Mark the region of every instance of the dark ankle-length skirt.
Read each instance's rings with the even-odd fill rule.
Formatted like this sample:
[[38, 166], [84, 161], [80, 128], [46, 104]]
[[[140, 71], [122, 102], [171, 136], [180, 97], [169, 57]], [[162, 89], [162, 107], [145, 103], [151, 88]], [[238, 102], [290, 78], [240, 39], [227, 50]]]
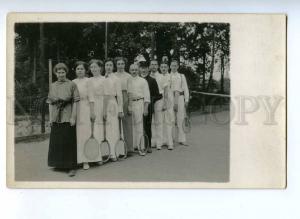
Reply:
[[77, 167], [77, 153], [76, 130], [76, 126], [70, 126], [70, 123], [53, 123], [51, 128], [49, 148], [48, 157], [48, 166], [57, 168], [66, 169], [73, 169]]

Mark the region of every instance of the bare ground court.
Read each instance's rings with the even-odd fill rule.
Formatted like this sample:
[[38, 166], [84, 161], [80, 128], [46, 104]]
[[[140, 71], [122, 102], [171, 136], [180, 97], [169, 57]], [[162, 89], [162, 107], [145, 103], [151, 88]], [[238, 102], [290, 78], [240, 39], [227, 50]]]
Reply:
[[[168, 151], [165, 147], [162, 151], [153, 150], [153, 153], [143, 157], [136, 155], [120, 162], [108, 163], [100, 167], [96, 166], [86, 170], [79, 169], [75, 177], [69, 177], [66, 173], [54, 171], [47, 166], [48, 140], [38, 142], [24, 143], [19, 143], [15, 145], [15, 181], [96, 181], [101, 182], [105, 181], [134, 182], [143, 182], [155, 181], [160, 182], [164, 181], [189, 182], [195, 181], [204, 182], [227, 182], [229, 179], [229, 162], [230, 140], [230, 123], [222, 124], [216, 123], [209, 114], [203, 115], [196, 113], [191, 116], [192, 126], [192, 131], [187, 136], [188, 147], [176, 145], [174, 151]], [[229, 117], [229, 111], [212, 114], [222, 121], [226, 121]], [[207, 119], [205, 123], [205, 116]]]

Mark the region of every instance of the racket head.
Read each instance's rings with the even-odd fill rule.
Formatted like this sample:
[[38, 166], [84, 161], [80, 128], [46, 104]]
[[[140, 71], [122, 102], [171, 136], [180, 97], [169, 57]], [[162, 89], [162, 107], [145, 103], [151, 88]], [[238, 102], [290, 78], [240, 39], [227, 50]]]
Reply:
[[182, 126], [184, 133], [190, 133], [191, 129], [190, 119], [187, 117], [185, 117], [183, 122], [182, 125]]
[[120, 139], [117, 143], [115, 147], [115, 151], [116, 157], [118, 160], [122, 160], [126, 158], [127, 156], [127, 149], [125, 141], [122, 139]]
[[110, 153], [111, 152], [109, 142], [107, 140], [103, 140], [100, 145], [100, 149], [102, 157], [102, 159], [103, 163], [104, 163], [108, 162], [111, 156]]
[[94, 161], [98, 156], [99, 158], [100, 152], [100, 146], [98, 142], [95, 138], [91, 137], [92, 138], [89, 138], [86, 142], [84, 146], [84, 154], [86, 158], [92, 161]]
[[148, 136], [145, 134], [143, 134], [140, 139], [140, 141], [138, 147], [139, 152], [141, 155], [145, 155], [150, 146], [150, 142]]

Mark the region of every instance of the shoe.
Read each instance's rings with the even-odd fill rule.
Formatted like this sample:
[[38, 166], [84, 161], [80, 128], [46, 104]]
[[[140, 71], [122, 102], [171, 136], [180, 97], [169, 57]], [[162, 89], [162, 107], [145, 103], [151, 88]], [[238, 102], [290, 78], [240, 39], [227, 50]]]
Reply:
[[139, 151], [139, 155], [141, 156], [145, 156], [147, 154], [144, 152]]
[[127, 157], [132, 157], [133, 156], [135, 152], [134, 151], [130, 151], [128, 152], [127, 153]]
[[179, 144], [185, 146], [189, 146], [184, 142], [179, 142]]
[[90, 167], [88, 163], [84, 163], [83, 165], [83, 169], [86, 170], [88, 170]]
[[157, 150], [161, 150], [162, 149], [160, 145], [160, 147], [158, 146], [157, 145]]
[[147, 152], [150, 153], [152, 153], [152, 149], [150, 148], [148, 148]]
[[112, 158], [111, 159], [112, 162], [116, 162], [117, 160], [118, 159], [114, 157]]
[[175, 148], [172, 146], [168, 146], [168, 150], [173, 150]]
[[100, 166], [103, 165], [103, 161], [100, 161], [96, 163]]
[[76, 171], [74, 170], [70, 170], [68, 173], [69, 177], [72, 177], [76, 175]]

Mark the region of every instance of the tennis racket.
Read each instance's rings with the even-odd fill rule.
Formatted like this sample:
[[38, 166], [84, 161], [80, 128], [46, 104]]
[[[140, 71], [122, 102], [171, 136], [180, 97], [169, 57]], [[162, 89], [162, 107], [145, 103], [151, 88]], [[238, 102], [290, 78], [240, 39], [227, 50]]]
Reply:
[[110, 145], [107, 139], [106, 138], [106, 119], [107, 118], [103, 119], [104, 124], [103, 128], [104, 132], [104, 138], [100, 145], [100, 149], [102, 157], [102, 159], [103, 163], [104, 163], [108, 162], [111, 156], [110, 155], [111, 150], [110, 149]]
[[115, 148], [116, 158], [119, 160], [125, 159], [127, 156], [127, 149], [126, 144], [123, 138], [122, 137], [122, 120], [119, 116], [119, 136], [120, 136]]
[[186, 133], [190, 133], [191, 129], [190, 117], [188, 113], [187, 115], [187, 111], [185, 106], [184, 108], [184, 120], [182, 124], [183, 131]]
[[147, 151], [149, 148], [150, 147], [149, 138], [145, 132], [145, 125], [144, 121], [142, 121], [143, 123], [143, 134], [140, 139], [140, 141], [138, 147], [139, 154], [143, 156], [146, 155]]
[[84, 149], [84, 154], [89, 160], [94, 161], [100, 154], [100, 145], [98, 141], [94, 138], [94, 121], [92, 121], [91, 124], [91, 135], [89, 139], [85, 142]]

